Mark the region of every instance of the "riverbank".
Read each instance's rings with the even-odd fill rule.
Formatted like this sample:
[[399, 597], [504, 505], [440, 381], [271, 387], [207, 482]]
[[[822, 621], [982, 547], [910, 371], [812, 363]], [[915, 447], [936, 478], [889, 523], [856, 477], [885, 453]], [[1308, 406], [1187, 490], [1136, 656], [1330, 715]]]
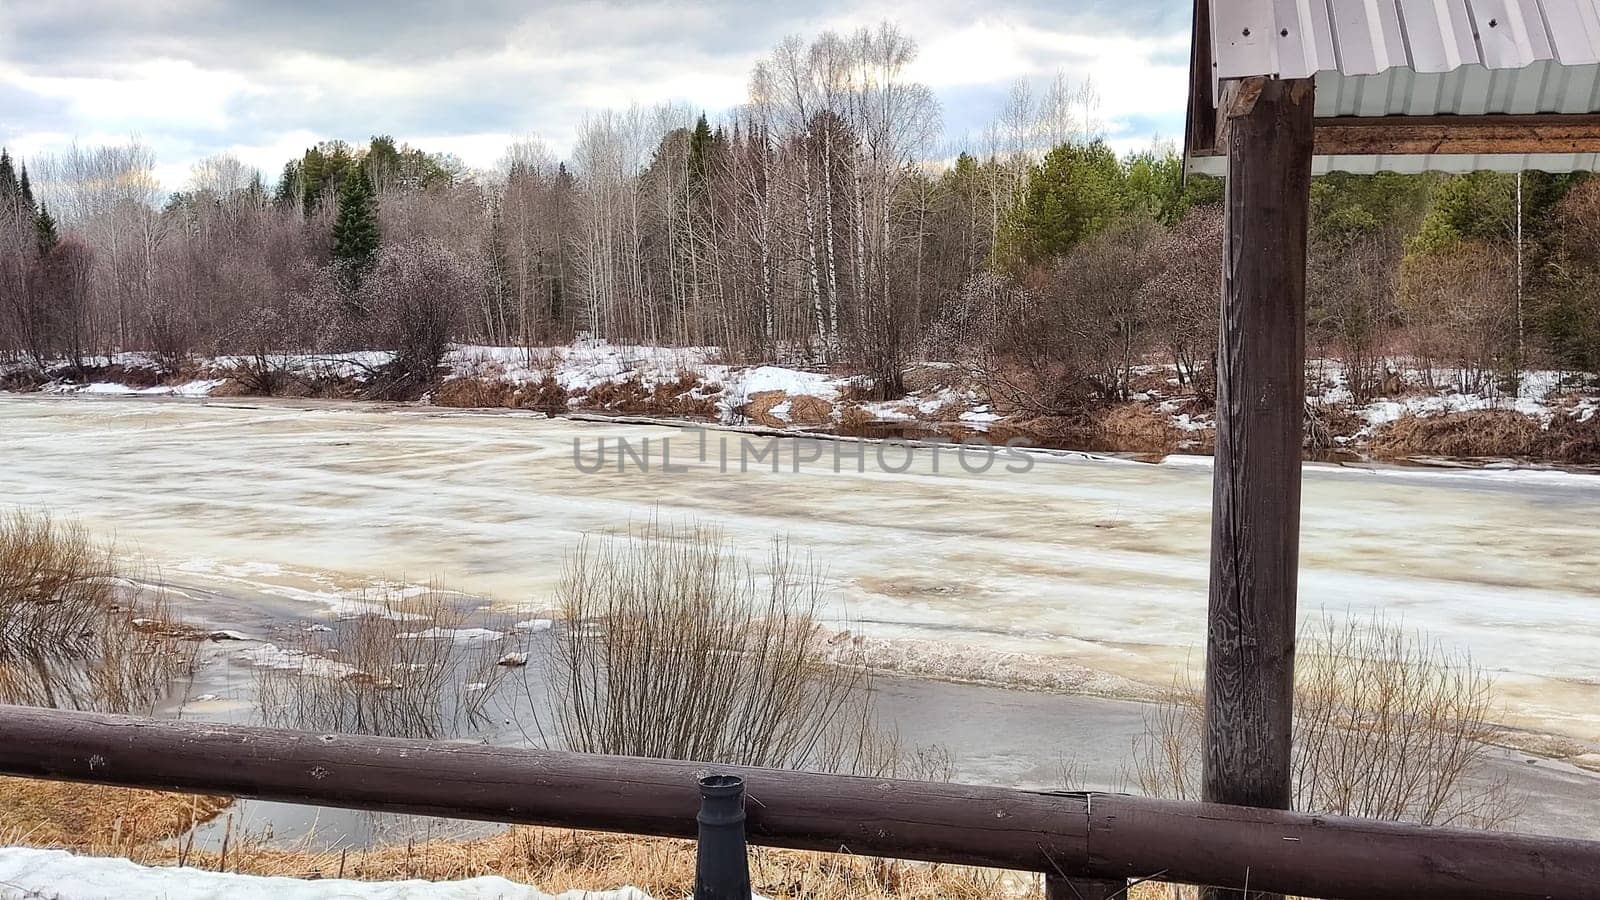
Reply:
[[[846, 369], [727, 363], [718, 348], [630, 346], [588, 340], [561, 347], [456, 346], [446, 355], [437, 384], [412, 400], [440, 407], [637, 416], [866, 437], [1014, 441], [1037, 447], [1159, 456], [1174, 453], [1209, 454], [1214, 441], [1215, 413], [1210, 393], [1162, 364], [1136, 366], [1123, 397], [1093, 402], [1070, 413], [1041, 411], [996, 399], [981, 375], [954, 363], [926, 362], [909, 365], [904, 374], [908, 394], [892, 400], [879, 399], [872, 379]], [[1338, 362], [1316, 359], [1307, 364], [1307, 458], [1336, 460], [1441, 458], [1600, 466], [1600, 380], [1594, 374], [1533, 370], [1506, 384], [1480, 373], [1438, 371], [1398, 358], [1384, 361], [1386, 375], [1376, 396], [1355, 397]], [[292, 399], [370, 399], [369, 389], [389, 356], [383, 351], [199, 358], [170, 369], [148, 354], [122, 353], [35, 373], [17, 366], [0, 372], [0, 388], [58, 394], [214, 397], [276, 396]]]

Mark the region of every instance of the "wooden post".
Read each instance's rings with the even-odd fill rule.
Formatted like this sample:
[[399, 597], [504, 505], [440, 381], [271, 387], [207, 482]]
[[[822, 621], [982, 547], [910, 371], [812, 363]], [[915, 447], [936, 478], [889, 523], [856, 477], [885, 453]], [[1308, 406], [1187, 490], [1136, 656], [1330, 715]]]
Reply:
[[[1291, 741], [1304, 387], [1305, 269], [1313, 125], [1313, 86], [1311, 80], [1250, 79], [1230, 85], [1218, 110], [1228, 155], [1217, 399], [1217, 417], [1206, 670], [1203, 799], [1213, 802], [1280, 809], [1291, 806]], [[1206, 889], [1205, 900], [1244, 898], [1244, 891]]]
[[1045, 900], [1123, 900], [1127, 893], [1127, 880], [1104, 880], [1046, 875]]

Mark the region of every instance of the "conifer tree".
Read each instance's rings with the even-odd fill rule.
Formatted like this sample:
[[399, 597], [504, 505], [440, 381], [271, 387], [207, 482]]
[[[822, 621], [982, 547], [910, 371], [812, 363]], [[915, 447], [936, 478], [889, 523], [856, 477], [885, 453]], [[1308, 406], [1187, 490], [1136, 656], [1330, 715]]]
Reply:
[[45, 206], [41, 205], [35, 220], [35, 225], [39, 250], [41, 255], [49, 253], [59, 241], [59, 237], [55, 221]]
[[8, 150], [0, 147], [0, 208], [10, 209], [20, 195], [20, 186], [17, 179], [15, 170]]
[[35, 201], [26, 167], [22, 165], [19, 186], [19, 194], [22, 202], [30, 213], [35, 209]]
[[333, 229], [333, 260], [342, 270], [347, 286], [352, 290], [357, 288], [373, 264], [379, 245], [380, 237], [372, 188], [364, 170], [358, 167], [345, 178], [339, 194], [337, 217]]

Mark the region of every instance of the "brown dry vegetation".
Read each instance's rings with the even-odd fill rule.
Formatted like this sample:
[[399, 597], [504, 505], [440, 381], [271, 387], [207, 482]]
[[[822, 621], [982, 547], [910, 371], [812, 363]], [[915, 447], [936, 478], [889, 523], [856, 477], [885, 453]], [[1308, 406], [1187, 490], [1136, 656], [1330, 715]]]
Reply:
[[0, 777], [0, 837], [5, 843], [87, 850], [120, 854], [183, 834], [195, 823], [208, 820], [231, 802], [231, 798], [139, 790], [109, 786]]
[[787, 426], [788, 422], [772, 414], [772, 410], [784, 402], [788, 398], [786, 392], [779, 390], [757, 392], [749, 396], [745, 404], [738, 411], [751, 421], [767, 427], [780, 428]]
[[[311, 879], [342, 878], [377, 881], [407, 879], [442, 881], [496, 875], [550, 892], [615, 887], [630, 884], [660, 898], [686, 896], [694, 881], [694, 845], [691, 841], [521, 826], [480, 840], [443, 840], [348, 851], [266, 847], [258, 838], [243, 836], [232, 842], [225, 857], [218, 851], [193, 849], [180, 841], [158, 842], [217, 812], [207, 800], [171, 794], [150, 795], [148, 800], [133, 796], [149, 792], [124, 791], [96, 795], [75, 791], [118, 791], [78, 785], [60, 785], [64, 804], [78, 798], [131, 803], [119, 817], [90, 823], [87, 830], [74, 829], [72, 814], [57, 806], [58, 820], [29, 819], [0, 837], [14, 843], [63, 848], [90, 855], [119, 855], [147, 865], [185, 865], [209, 870]], [[751, 847], [752, 890], [775, 900], [987, 900], [1002, 896], [1028, 900], [1043, 897], [1038, 875], [884, 860], [878, 858]], [[1129, 900], [1158, 900], [1165, 888], [1144, 883], [1129, 890]]]
[[1483, 410], [1430, 416], [1408, 415], [1388, 425], [1370, 443], [1372, 453], [1383, 456], [1510, 457], [1546, 459], [1552, 461], [1579, 464], [1600, 463], [1600, 415], [1581, 422], [1571, 415], [1557, 414], [1546, 428], [1533, 418], [1511, 410]]
[[1129, 452], [1144, 453], [1170, 453], [1177, 449], [1183, 435], [1162, 412], [1144, 403], [1124, 403], [1098, 410], [1094, 416], [1094, 425], [1103, 440]]
[[840, 417], [837, 429], [841, 435], [853, 436], [863, 436], [875, 420], [871, 412], [856, 402], [846, 402], [840, 409]]
[[623, 379], [598, 383], [586, 393], [574, 396], [572, 405], [577, 408], [641, 415], [663, 415], [710, 419], [718, 417], [717, 396], [723, 391], [720, 385], [705, 382], [697, 373], [681, 372], [675, 380], [646, 384], [643, 378], [636, 374]]

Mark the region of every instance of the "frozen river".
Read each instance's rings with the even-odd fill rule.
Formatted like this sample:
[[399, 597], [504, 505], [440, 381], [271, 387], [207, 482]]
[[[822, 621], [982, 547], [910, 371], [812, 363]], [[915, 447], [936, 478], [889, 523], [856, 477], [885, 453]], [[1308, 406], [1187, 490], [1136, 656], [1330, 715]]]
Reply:
[[[705, 461], [699, 460], [698, 436], [665, 427], [377, 406], [0, 396], [0, 501], [74, 516], [149, 560], [167, 580], [315, 614], [373, 579], [430, 580], [520, 606], [550, 606], [564, 554], [583, 533], [621, 530], [650, 518], [720, 525], [758, 559], [776, 534], [824, 565], [834, 584], [834, 611], [862, 631], [896, 639], [917, 638], [926, 653], [954, 646], [1040, 655], [1148, 684], [1165, 684], [1176, 667], [1202, 657], [1210, 471], [1206, 459], [1155, 465], [1078, 456], [1034, 457], [1028, 470], [1008, 456], [981, 475], [964, 471], [948, 448], [939, 459], [889, 450], [882, 471], [869, 444], [865, 473], [826, 442], [800, 451], [822, 456], [793, 470], [794, 443], [785, 441], [777, 474], [767, 458], [739, 472], [738, 437], [709, 433]], [[1462, 649], [1496, 673], [1509, 722], [1600, 741], [1600, 477], [1550, 473], [1307, 467], [1300, 600], [1304, 614], [1385, 612]], [[614, 464], [617, 439], [639, 448], [651, 439], [650, 471]], [[590, 461], [604, 437], [612, 464], [593, 474], [574, 464], [574, 440]], [[661, 440], [670, 438], [672, 471], [662, 471]], [[725, 468], [719, 461], [719, 441], [733, 455]]]

